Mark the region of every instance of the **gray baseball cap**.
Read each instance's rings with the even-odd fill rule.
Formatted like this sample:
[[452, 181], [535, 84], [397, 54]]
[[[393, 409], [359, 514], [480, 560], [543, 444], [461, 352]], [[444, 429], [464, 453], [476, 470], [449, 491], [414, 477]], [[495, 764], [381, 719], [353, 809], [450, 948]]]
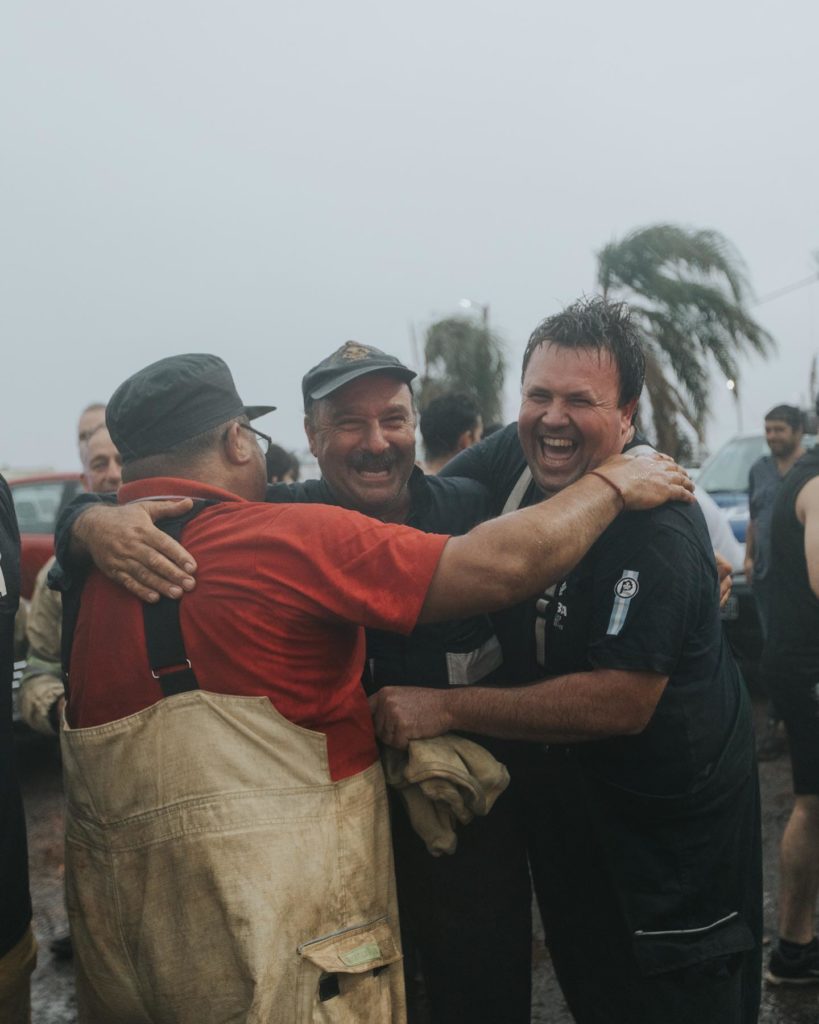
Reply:
[[253, 419], [274, 410], [275, 406], [245, 406], [238, 394], [232, 375], [226, 363], [218, 356], [207, 354], [184, 354], [164, 358], [136, 372], [118, 387], [107, 405], [106, 421], [112, 440], [121, 454], [124, 462], [164, 452], [182, 442], [241, 415]]
[[377, 348], [352, 341], [347, 341], [337, 350], [308, 371], [303, 377], [302, 388], [305, 402], [323, 398], [353, 380], [365, 375], [378, 372], [387, 373], [408, 384], [418, 375], [395, 357], [387, 354]]

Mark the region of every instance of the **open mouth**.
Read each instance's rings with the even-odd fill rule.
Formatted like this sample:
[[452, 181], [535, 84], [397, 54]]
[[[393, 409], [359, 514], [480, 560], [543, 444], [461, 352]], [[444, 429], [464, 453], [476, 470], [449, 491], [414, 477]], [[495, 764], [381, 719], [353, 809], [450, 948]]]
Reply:
[[553, 464], [561, 464], [569, 461], [578, 449], [578, 443], [568, 438], [546, 436], [539, 438], [539, 448], [541, 456], [545, 462]]

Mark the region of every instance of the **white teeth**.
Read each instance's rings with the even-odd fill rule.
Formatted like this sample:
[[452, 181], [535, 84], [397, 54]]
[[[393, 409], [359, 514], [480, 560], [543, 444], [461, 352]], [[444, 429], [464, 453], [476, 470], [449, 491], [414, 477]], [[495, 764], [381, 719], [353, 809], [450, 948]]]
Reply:
[[568, 448], [573, 446], [574, 442], [568, 439], [548, 438], [542, 438], [541, 443], [545, 446], [559, 448]]

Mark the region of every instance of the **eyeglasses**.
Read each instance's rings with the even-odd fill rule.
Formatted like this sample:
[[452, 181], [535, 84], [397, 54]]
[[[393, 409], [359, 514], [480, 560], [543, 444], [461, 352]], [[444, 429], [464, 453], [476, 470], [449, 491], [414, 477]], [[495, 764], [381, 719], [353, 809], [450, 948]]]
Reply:
[[239, 422], [240, 427], [253, 433], [256, 437], [260, 448], [265, 456], [269, 453], [272, 443], [272, 437], [258, 430], [251, 425]]

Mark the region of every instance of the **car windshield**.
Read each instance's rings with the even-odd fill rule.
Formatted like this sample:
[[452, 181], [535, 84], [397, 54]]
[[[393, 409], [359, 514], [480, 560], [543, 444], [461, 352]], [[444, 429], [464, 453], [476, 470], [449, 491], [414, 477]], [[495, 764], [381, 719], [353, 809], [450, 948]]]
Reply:
[[[697, 477], [697, 485], [710, 493], [730, 491], [747, 492], [749, 472], [752, 465], [761, 456], [770, 453], [764, 437], [762, 434], [732, 439], [704, 463]], [[803, 446], [810, 449], [816, 442], [816, 436], [804, 435]]]

